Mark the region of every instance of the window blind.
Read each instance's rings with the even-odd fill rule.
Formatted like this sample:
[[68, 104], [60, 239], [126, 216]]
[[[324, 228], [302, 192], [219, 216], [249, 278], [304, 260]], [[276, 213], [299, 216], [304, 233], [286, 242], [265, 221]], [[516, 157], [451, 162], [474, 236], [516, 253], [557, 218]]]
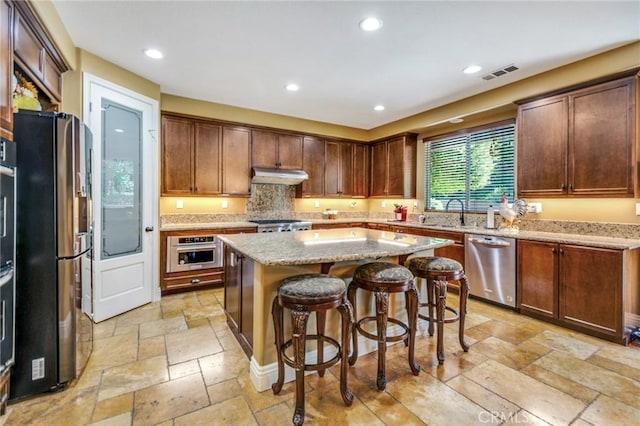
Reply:
[[[496, 207], [500, 204], [501, 194], [506, 193], [509, 199], [513, 199], [515, 191], [515, 124], [509, 124], [442, 138], [425, 143], [425, 207], [432, 210], [444, 210], [448, 201], [454, 198], [460, 199], [464, 204], [466, 210], [475, 211], [485, 211], [490, 204]], [[460, 203], [452, 203], [449, 210], [460, 210]]]

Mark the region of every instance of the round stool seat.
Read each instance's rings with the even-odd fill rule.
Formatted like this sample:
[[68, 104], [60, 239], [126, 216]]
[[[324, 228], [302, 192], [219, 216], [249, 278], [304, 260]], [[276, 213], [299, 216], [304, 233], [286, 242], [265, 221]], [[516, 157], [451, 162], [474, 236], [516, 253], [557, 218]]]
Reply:
[[342, 279], [332, 276], [324, 274], [305, 274], [284, 279], [280, 284], [278, 288], [278, 296], [281, 303], [288, 304], [312, 305], [325, 303], [341, 299], [346, 291], [346, 284]]
[[406, 266], [415, 273], [420, 272], [445, 273], [454, 272], [458, 273], [463, 271], [463, 265], [452, 259], [432, 256], [430, 257], [415, 257], [408, 260]]
[[384, 262], [372, 262], [359, 266], [354, 273], [354, 280], [365, 281], [380, 283], [389, 283], [404, 282], [413, 280], [414, 278], [412, 274], [407, 268], [400, 265]]

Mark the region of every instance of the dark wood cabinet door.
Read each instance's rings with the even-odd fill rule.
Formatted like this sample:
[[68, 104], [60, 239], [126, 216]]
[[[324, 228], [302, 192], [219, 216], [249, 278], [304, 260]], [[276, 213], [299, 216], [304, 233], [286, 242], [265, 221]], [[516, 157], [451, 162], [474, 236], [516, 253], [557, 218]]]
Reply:
[[198, 195], [211, 195], [220, 194], [222, 189], [221, 174], [221, 126], [202, 123], [195, 123], [195, 130], [194, 157], [194, 192]]
[[252, 167], [275, 168], [277, 167], [277, 153], [278, 135], [275, 133], [257, 130], [251, 130], [251, 163]]
[[324, 196], [325, 169], [325, 140], [309, 137], [304, 137], [303, 142], [303, 160], [302, 169], [309, 175], [309, 179], [302, 182], [302, 195], [306, 197], [320, 197]]
[[233, 322], [236, 329], [239, 329], [241, 318], [241, 301], [242, 265], [239, 253], [227, 246], [226, 245], [225, 250], [224, 272], [225, 278], [224, 307], [229, 319]]
[[547, 195], [562, 195], [567, 193], [567, 140], [568, 136], [567, 125], [568, 118], [566, 97], [557, 97], [534, 102], [520, 106], [518, 113], [518, 140], [517, 144], [518, 194], [522, 196]]
[[387, 196], [401, 198], [405, 196], [405, 175], [404, 138], [399, 138], [387, 142], [388, 147], [387, 152], [388, 157], [387, 164], [388, 171], [387, 172], [388, 179], [387, 188]]
[[222, 193], [229, 195], [250, 195], [250, 160], [251, 156], [250, 147], [250, 129], [239, 127], [223, 127], [222, 146], [222, 156], [223, 154], [222, 167], [223, 178]]
[[302, 136], [279, 134], [278, 137], [278, 148], [277, 167], [284, 169], [302, 169], [303, 159], [303, 153]]
[[190, 194], [193, 188], [192, 163], [193, 154], [192, 151], [194, 135], [194, 126], [191, 120], [172, 118], [162, 116], [162, 194], [167, 195]]
[[595, 331], [599, 333], [615, 336], [622, 336], [622, 312], [623, 254], [621, 250], [565, 245], [561, 245], [559, 259], [560, 268], [559, 305], [559, 316], [565, 323]]
[[383, 142], [384, 143], [378, 143], [372, 146], [371, 151], [371, 169], [370, 190], [370, 194], [372, 197], [379, 196], [387, 196], [387, 144]]
[[576, 195], [625, 195], [634, 193], [633, 174], [634, 166], [632, 159], [634, 143], [635, 115], [635, 77], [602, 84], [578, 91], [569, 95], [569, 193]]
[[7, 138], [12, 140], [13, 121], [12, 100], [13, 51], [12, 44], [12, 35], [13, 7], [7, 0], [0, 0], [0, 136]]
[[552, 243], [518, 240], [517, 253], [517, 307], [524, 313], [530, 313], [536, 316], [541, 316], [555, 319], [558, 318], [558, 244]]
[[368, 153], [369, 147], [363, 144], [353, 144], [353, 191], [352, 195], [355, 197], [368, 197], [369, 157]]
[[343, 142], [339, 144], [340, 146], [339, 176], [340, 184], [340, 196], [345, 196], [349, 197], [353, 195], [353, 190], [354, 184], [353, 177], [354, 173], [353, 168], [353, 144]]
[[340, 143], [327, 141], [326, 143], [325, 160], [325, 196], [330, 197], [339, 197], [341, 189], [340, 184]]

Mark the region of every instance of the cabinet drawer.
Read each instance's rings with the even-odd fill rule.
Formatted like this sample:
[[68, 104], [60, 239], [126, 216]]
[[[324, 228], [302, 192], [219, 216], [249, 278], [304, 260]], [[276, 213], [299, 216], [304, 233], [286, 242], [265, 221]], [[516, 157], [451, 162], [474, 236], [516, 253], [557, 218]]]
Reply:
[[192, 287], [209, 285], [218, 284], [222, 285], [224, 280], [224, 273], [222, 268], [216, 268], [215, 272], [174, 276], [167, 275], [164, 279], [163, 291], [164, 290], [183, 289], [188, 287]]

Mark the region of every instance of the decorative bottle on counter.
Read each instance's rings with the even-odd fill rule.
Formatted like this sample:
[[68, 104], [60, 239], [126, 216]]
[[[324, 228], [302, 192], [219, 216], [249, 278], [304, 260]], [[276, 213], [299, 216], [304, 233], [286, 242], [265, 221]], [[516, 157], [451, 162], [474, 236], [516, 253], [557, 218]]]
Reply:
[[488, 229], [494, 229], [494, 210], [491, 204], [488, 208], [487, 210], [486, 227]]

